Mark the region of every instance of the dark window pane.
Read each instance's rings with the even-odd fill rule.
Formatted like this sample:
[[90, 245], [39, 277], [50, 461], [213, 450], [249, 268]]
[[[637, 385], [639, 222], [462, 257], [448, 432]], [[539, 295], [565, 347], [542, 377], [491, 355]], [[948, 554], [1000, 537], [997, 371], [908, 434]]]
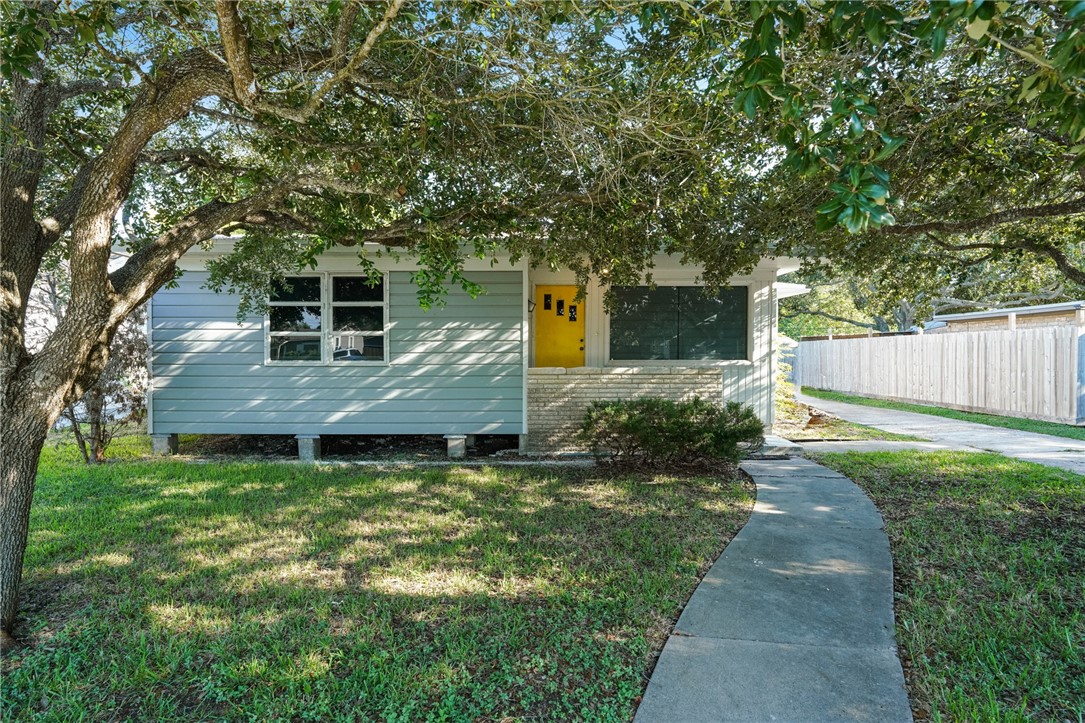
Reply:
[[746, 287], [736, 287], [721, 289], [716, 296], [706, 297], [703, 289], [695, 287], [679, 287], [679, 358], [694, 360], [730, 360], [747, 358], [747, 316], [748, 296]]
[[378, 337], [366, 337], [363, 349], [363, 354], [367, 359], [383, 361], [384, 357], [384, 344], [385, 340], [383, 336]]
[[748, 296], [746, 287], [725, 288], [714, 296], [706, 297], [702, 288], [696, 287], [616, 288], [617, 306], [611, 317], [611, 360], [721, 360], [744, 359], [748, 358]]
[[679, 350], [678, 337], [678, 296], [676, 287], [627, 287], [615, 289], [617, 304], [611, 318], [610, 335], [611, 360], [652, 360], [677, 359]]
[[382, 331], [384, 322], [384, 312], [383, 307], [334, 307], [332, 311], [333, 315], [333, 331]]
[[333, 302], [384, 302], [383, 280], [377, 280], [376, 285], [370, 286], [368, 278], [360, 277], [333, 277]]
[[306, 336], [281, 336], [271, 335], [269, 339], [269, 358], [273, 361], [321, 361], [321, 339], [320, 335]]
[[321, 330], [321, 311], [319, 306], [282, 306], [280, 307], [270, 307], [269, 313], [271, 331], [302, 331]]
[[273, 282], [269, 301], [291, 301], [321, 303], [320, 277], [286, 277], [284, 282]]

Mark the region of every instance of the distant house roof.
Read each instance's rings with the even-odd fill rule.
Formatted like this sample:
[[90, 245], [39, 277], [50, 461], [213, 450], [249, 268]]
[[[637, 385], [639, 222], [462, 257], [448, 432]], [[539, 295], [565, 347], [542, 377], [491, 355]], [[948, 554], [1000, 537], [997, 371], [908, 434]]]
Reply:
[[1078, 309], [1085, 309], [1085, 299], [1066, 302], [1032, 306], [1005, 308], [984, 311], [954, 314], [934, 315], [931, 320], [944, 322], [955, 321], [960, 321], [1003, 317], [1013, 313], [1019, 316], [1032, 314], [1065, 312], [1072, 312]]

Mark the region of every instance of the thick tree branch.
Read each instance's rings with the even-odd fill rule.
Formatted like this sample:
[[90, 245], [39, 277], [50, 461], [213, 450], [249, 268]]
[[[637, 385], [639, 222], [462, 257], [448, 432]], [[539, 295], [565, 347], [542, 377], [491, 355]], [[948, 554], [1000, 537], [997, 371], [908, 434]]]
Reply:
[[383, 17], [371, 28], [362, 45], [355, 53], [347, 64], [334, 75], [323, 83], [307, 102], [305, 109], [307, 116], [315, 111], [326, 95], [335, 87], [352, 76], [360, 67], [370, 55], [378, 39], [388, 28], [403, 6], [405, 0], [392, 0]]
[[232, 203], [219, 200], [209, 202], [191, 212], [152, 242], [132, 255], [123, 266], [110, 274], [110, 281], [118, 297], [118, 306], [129, 310], [146, 301], [154, 291], [171, 278], [177, 261], [184, 253], [195, 245], [212, 237], [221, 230], [246, 219], [257, 220], [260, 214], [271, 214], [264, 209], [273, 208], [295, 188], [292, 180], [265, 188], [256, 194]]
[[856, 326], [858, 327], [871, 329], [875, 327], [873, 323], [859, 321], [836, 315], [822, 311], [807, 309], [796, 309], [792, 311], [787, 311], [781, 307], [780, 314], [781, 318], [795, 318], [806, 315], [817, 316], [831, 320]]
[[[236, 0], [215, 0], [215, 4], [226, 62], [232, 80], [233, 98], [250, 110], [280, 117], [299, 123], [305, 123], [321, 106], [324, 98], [336, 87], [352, 77], [373, 51], [378, 39], [388, 28], [404, 4], [406, 0], [392, 0], [384, 15], [370, 30], [363, 43], [346, 64], [323, 82], [311, 95], [301, 108], [291, 108], [268, 102], [261, 99], [254, 71], [249, 39], [237, 10]], [[341, 22], [333, 41], [332, 55], [334, 61], [337, 50], [335, 46], [346, 42], [350, 30]], [[344, 10], [348, 24], [353, 24], [351, 13], [357, 14], [357, 9]], [[270, 58], [260, 57], [256, 61], [264, 66]], [[321, 53], [321, 60], [326, 60], [325, 54]]]
[[344, 56], [349, 43], [350, 36], [358, 14], [360, 3], [354, 2], [346, 2], [341, 6], [340, 17], [333, 40], [333, 44], [332, 49], [334, 58], [338, 59]]
[[195, 167], [219, 170], [244, 171], [249, 168], [224, 162], [221, 158], [215, 156], [204, 149], [195, 147], [186, 148], [155, 150], [146, 150], [141, 155], [141, 160], [153, 164], [161, 164], [178, 163], [180, 169]]
[[378, 39], [390, 26], [404, 4], [406, 0], [392, 0], [383, 17], [371, 28], [362, 45], [345, 65], [313, 92], [303, 107], [296, 110], [276, 107], [261, 104], [258, 109], [262, 111], [280, 115], [297, 122], [304, 122], [319, 109], [325, 96], [337, 86], [352, 77], [370, 55]]
[[1085, 270], [1074, 264], [1063, 250], [1056, 245], [1048, 242], [1026, 240], [1024, 239], [1005, 242], [999, 241], [981, 241], [958, 244], [954, 244], [937, 239], [933, 239], [934, 243], [947, 250], [952, 251], [987, 250], [1024, 250], [1051, 259], [1062, 274], [1068, 279], [1081, 286], [1085, 286]]
[[114, 216], [128, 194], [140, 157], [149, 141], [158, 133], [186, 115], [197, 100], [207, 96], [230, 94], [228, 80], [219, 63], [201, 49], [182, 54], [158, 73], [155, 86], [142, 89], [118, 128], [111, 143], [89, 167], [89, 174], [73, 224], [71, 245], [72, 267], [72, 303], [93, 308], [110, 303], [106, 298], [110, 291], [100, 283], [106, 275], [110, 255], [111, 229]]
[[127, 87], [125, 82], [120, 76], [106, 80], [94, 79], [81, 79], [56, 87], [54, 91], [58, 103], [71, 98], [83, 95], [106, 92], [123, 89]]
[[248, 35], [238, 12], [238, 4], [236, 0], [214, 0], [225, 57], [230, 71], [235, 98], [244, 106], [249, 107], [258, 91], [256, 80], [250, 56]]
[[1039, 242], [1019, 242], [1017, 246], [1035, 253], [1046, 256], [1051, 259], [1062, 274], [1079, 286], [1085, 286], [1085, 271], [1073, 263], [1065, 253], [1054, 244]]
[[889, 235], [905, 235], [929, 233], [964, 234], [973, 234], [1009, 223], [1041, 218], [1068, 216], [1085, 213], [1085, 196], [1068, 202], [1004, 210], [966, 221], [938, 221], [916, 224], [885, 226], [879, 232]]

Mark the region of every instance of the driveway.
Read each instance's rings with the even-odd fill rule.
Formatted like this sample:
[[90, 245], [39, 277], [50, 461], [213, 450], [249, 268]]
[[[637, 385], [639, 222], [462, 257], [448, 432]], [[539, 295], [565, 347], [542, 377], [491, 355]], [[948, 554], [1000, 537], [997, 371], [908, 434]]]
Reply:
[[876, 451], [894, 449], [951, 449], [994, 452], [1019, 459], [1059, 468], [1085, 475], [1085, 441], [997, 427], [922, 414], [870, 407], [820, 399], [797, 394], [798, 401], [830, 413], [848, 421], [895, 433], [912, 435], [928, 439], [930, 443], [884, 442], [804, 442], [803, 448], [812, 451]]

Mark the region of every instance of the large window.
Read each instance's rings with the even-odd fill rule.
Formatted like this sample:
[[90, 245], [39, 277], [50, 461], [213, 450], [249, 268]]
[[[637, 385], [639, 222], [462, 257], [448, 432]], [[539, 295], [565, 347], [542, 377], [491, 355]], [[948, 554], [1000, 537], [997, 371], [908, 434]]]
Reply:
[[383, 364], [386, 360], [386, 340], [387, 312], [384, 278], [370, 279], [360, 276], [330, 275], [291, 276], [273, 286], [269, 300], [268, 327], [268, 361], [275, 363], [298, 362], [335, 363], [366, 362]]
[[708, 297], [703, 288], [686, 286], [660, 286], [655, 288], [643, 287], [625, 287], [616, 289], [617, 305], [610, 319], [610, 360], [744, 360], [748, 358], [748, 291], [746, 287], [727, 287]]

